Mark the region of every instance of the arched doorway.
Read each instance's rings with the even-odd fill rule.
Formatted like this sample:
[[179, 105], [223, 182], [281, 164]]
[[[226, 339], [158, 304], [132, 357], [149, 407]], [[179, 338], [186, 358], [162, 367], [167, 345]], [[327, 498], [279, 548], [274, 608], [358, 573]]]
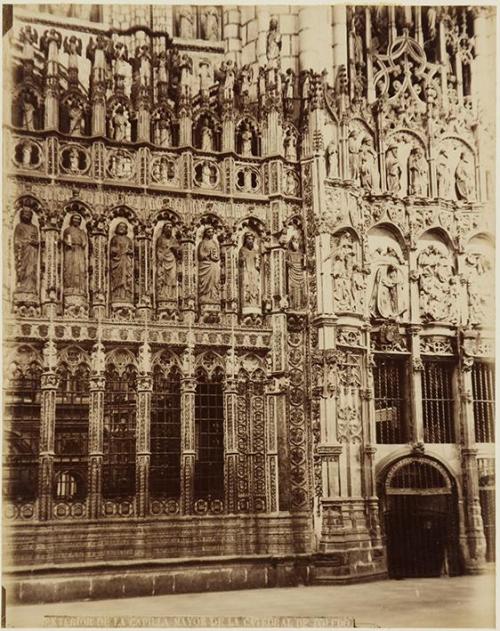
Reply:
[[388, 573], [390, 578], [421, 577], [435, 577], [445, 574], [452, 575], [460, 573], [458, 558], [458, 531], [456, 494], [453, 483], [445, 469], [438, 463], [431, 459], [419, 457], [408, 457], [400, 460], [392, 465], [387, 472], [380, 495], [387, 550]]

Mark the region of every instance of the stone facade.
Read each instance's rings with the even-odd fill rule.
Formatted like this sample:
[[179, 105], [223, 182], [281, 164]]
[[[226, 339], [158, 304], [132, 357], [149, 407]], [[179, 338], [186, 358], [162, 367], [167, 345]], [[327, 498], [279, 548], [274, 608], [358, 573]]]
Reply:
[[482, 471], [493, 463], [492, 396], [494, 249], [494, 105], [483, 78], [493, 62], [494, 10], [481, 8], [241, 6], [18, 5], [6, 40], [12, 107], [5, 107], [4, 274], [7, 437], [4, 514], [12, 594], [21, 601], [111, 593], [79, 582], [75, 592], [43, 591], [44, 568], [100, 567], [113, 560], [132, 573], [134, 564], [165, 563], [156, 578], [141, 578], [145, 594], [171, 590], [172, 566], [189, 586], [193, 561], [210, 563], [223, 588], [384, 577], [395, 536], [390, 521], [396, 496], [446, 497], [452, 518], [443, 550], [453, 571], [481, 571], [487, 554], [483, 524], [488, 509], [480, 502]]

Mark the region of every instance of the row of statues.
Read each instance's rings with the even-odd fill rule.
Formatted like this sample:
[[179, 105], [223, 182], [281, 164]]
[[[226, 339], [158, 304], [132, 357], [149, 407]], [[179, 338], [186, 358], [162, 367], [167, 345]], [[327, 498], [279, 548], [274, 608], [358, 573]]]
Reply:
[[[406, 161], [400, 157], [400, 145], [393, 143], [385, 150], [385, 191], [397, 196], [411, 195], [425, 197], [429, 196], [429, 166], [423, 148], [418, 145], [411, 147]], [[473, 164], [467, 152], [460, 150], [458, 159], [453, 160], [446, 148], [441, 148], [436, 159], [436, 173], [437, 197], [444, 199], [456, 198], [461, 201], [473, 201], [475, 194], [475, 176]], [[355, 129], [349, 133], [347, 144], [348, 160], [347, 158], [348, 177], [357, 185], [371, 192], [378, 192], [381, 186], [377, 155], [371, 139], [364, 135], [361, 139]], [[337, 142], [333, 139], [327, 146], [325, 153], [326, 172], [328, 178], [339, 178], [339, 159]], [[403, 190], [404, 180], [403, 175], [406, 164], [406, 188]], [[454, 163], [454, 169], [449, 165]]]
[[[41, 246], [38, 229], [32, 222], [34, 214], [30, 208], [24, 206], [19, 213], [20, 220], [14, 231], [15, 303], [38, 304], [40, 257]], [[85, 307], [87, 303], [89, 273], [87, 232], [82, 228], [82, 217], [74, 213], [62, 236], [62, 282], [65, 307], [72, 309]], [[182, 263], [182, 251], [180, 242], [171, 221], [165, 220], [155, 244], [154, 280], [157, 307], [160, 312], [173, 313], [178, 309]], [[133, 307], [135, 303], [136, 287], [136, 254], [133, 240], [129, 235], [129, 226], [125, 221], [119, 221], [109, 242], [109, 297], [111, 306], [116, 308]], [[222, 301], [222, 263], [220, 245], [214, 227], [207, 224], [196, 249], [197, 271], [197, 292], [198, 304], [201, 312], [219, 312]], [[238, 254], [240, 311], [243, 316], [257, 316], [262, 313], [263, 295], [263, 277], [262, 258], [265, 250], [253, 231], [246, 231]], [[305, 272], [304, 257], [298, 236], [292, 236], [286, 246], [288, 306], [293, 309], [305, 308]]]

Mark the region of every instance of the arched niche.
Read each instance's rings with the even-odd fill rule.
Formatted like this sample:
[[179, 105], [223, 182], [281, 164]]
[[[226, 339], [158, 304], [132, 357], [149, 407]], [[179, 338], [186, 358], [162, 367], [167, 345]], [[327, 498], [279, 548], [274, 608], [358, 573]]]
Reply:
[[178, 217], [172, 213], [162, 213], [153, 230], [152, 250], [153, 254], [153, 290], [154, 302], [159, 315], [161, 318], [177, 317], [180, 295], [179, 290], [181, 286], [182, 274], [182, 253]]
[[368, 245], [370, 268], [370, 274], [368, 278], [368, 289], [367, 293], [370, 297], [370, 314], [373, 319], [380, 320], [408, 321], [409, 315], [409, 274], [404, 243], [398, 228], [382, 224], [371, 228], [368, 232]]
[[[386, 140], [385, 165], [386, 176], [385, 191], [402, 198], [408, 195], [416, 195], [422, 197], [427, 197], [429, 193], [429, 178], [428, 155], [425, 140], [418, 134], [405, 128], [392, 133]], [[417, 167], [420, 179], [420, 186], [416, 186], [416, 175], [412, 175]]]
[[90, 241], [88, 237], [88, 223], [90, 215], [87, 209], [76, 204], [73, 204], [66, 208], [61, 227], [60, 246], [61, 247], [59, 276], [64, 312], [75, 316], [86, 313], [89, 303], [89, 281]]
[[117, 215], [113, 217], [109, 223], [108, 242], [108, 275], [109, 303], [112, 308], [123, 309], [130, 309], [135, 303], [137, 282], [136, 275], [136, 252], [134, 234], [134, 227], [126, 216]]
[[350, 229], [341, 229], [333, 234], [331, 246], [332, 257], [333, 293], [335, 313], [351, 313], [362, 314], [365, 306], [366, 281], [363, 269], [361, 244], [355, 231]]
[[461, 201], [474, 201], [477, 197], [476, 174], [476, 160], [474, 148], [460, 137], [449, 136], [441, 139], [436, 154], [436, 170], [438, 197]]

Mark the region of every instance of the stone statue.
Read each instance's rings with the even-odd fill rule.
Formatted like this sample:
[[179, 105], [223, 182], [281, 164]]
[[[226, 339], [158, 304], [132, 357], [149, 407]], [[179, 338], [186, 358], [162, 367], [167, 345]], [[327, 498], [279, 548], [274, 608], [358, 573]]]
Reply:
[[286, 133], [284, 141], [284, 149], [285, 149], [284, 153], [287, 160], [293, 161], [297, 161], [297, 140], [294, 134], [293, 134], [289, 128]]
[[[114, 72], [115, 78], [118, 77], [122, 78], [127, 76], [128, 60], [128, 50], [127, 45], [120, 41], [116, 41], [114, 48], [114, 57], [115, 61], [114, 68]], [[117, 88], [120, 81], [121, 80], [117, 80]]]
[[64, 299], [65, 305], [84, 302], [87, 289], [87, 270], [86, 257], [87, 239], [85, 231], [81, 228], [82, 220], [81, 215], [75, 214], [71, 216], [69, 227], [64, 230], [62, 239], [64, 255], [63, 277]]
[[68, 54], [68, 71], [72, 69], [77, 71], [79, 67], [79, 62], [78, 58], [82, 51], [82, 40], [74, 35], [71, 35], [69, 38], [65, 36], [63, 47], [64, 52]]
[[261, 260], [260, 253], [255, 243], [255, 235], [251, 232], [247, 232], [244, 236], [243, 244], [239, 252], [240, 288], [240, 301], [241, 313], [244, 315], [250, 313], [260, 313], [261, 309], [261, 279], [260, 274]]
[[28, 95], [25, 95], [22, 104], [22, 127], [29, 131], [35, 131], [35, 106]]
[[187, 39], [192, 39], [194, 36], [194, 19], [193, 10], [192, 6], [188, 5], [180, 5], [178, 13], [178, 27], [179, 37]]
[[138, 47], [137, 46], [135, 59], [136, 63], [136, 72], [138, 76], [139, 84], [144, 87], [149, 87], [151, 82], [152, 70], [150, 49], [148, 45], [143, 45]]
[[376, 158], [375, 153], [371, 146], [370, 141], [368, 137], [364, 137], [361, 143], [359, 155], [359, 174], [361, 186], [369, 191], [374, 191], [377, 187]]
[[179, 63], [180, 77], [180, 82], [179, 86], [182, 95], [189, 95], [191, 90], [191, 79], [193, 68], [193, 63], [191, 57], [186, 54], [183, 54], [180, 59]]
[[465, 258], [465, 276], [467, 284], [468, 310], [467, 322], [469, 325], [486, 324], [489, 318], [494, 318], [494, 300], [492, 296], [492, 288], [494, 284], [491, 261], [482, 253], [469, 253]]
[[177, 272], [177, 262], [180, 255], [180, 250], [178, 242], [173, 233], [173, 225], [171, 221], [166, 221], [163, 226], [161, 233], [156, 243], [156, 290], [157, 304], [160, 309], [173, 302], [177, 303], [177, 289], [178, 285]]
[[113, 116], [111, 120], [112, 132], [112, 136], [115, 141], [124, 141], [129, 140], [128, 135], [128, 118], [126, 110], [121, 106], [117, 107]]
[[294, 97], [295, 79], [295, 75], [294, 71], [289, 67], [283, 75], [283, 97], [285, 101], [291, 103]]
[[172, 146], [172, 141], [170, 120], [164, 116], [164, 113], [160, 110], [154, 115], [154, 128], [153, 135], [154, 143], [163, 147], [168, 147]]
[[232, 60], [222, 61], [220, 69], [217, 74], [223, 86], [223, 99], [227, 101], [227, 100], [232, 101], [234, 97], [234, 89], [236, 74], [236, 70]]
[[268, 65], [267, 64], [268, 69], [278, 70], [280, 66], [280, 55], [282, 43], [281, 38], [281, 34], [279, 33], [278, 22], [277, 18], [271, 18], [267, 35], [266, 46], [266, 53]]
[[299, 240], [297, 236], [293, 235], [289, 241], [286, 256], [287, 281], [288, 299], [289, 308], [293, 310], [296, 309], [302, 309], [306, 307], [305, 267], [304, 255], [301, 250]]
[[86, 53], [88, 58], [92, 64], [92, 76], [94, 82], [104, 82], [107, 80], [109, 72], [109, 61], [111, 57], [111, 41], [110, 39], [101, 34], [97, 34], [95, 43], [92, 37], [90, 37]]
[[244, 97], [248, 96], [250, 91], [253, 74], [252, 68], [249, 64], [245, 64], [241, 69], [239, 75], [239, 92], [240, 96]]
[[359, 148], [356, 131], [352, 130], [349, 134], [347, 142], [348, 148], [349, 177], [356, 183], [359, 181]]
[[338, 178], [338, 152], [337, 145], [336, 141], [332, 139], [328, 144], [325, 152], [326, 164], [327, 177], [332, 178]]
[[22, 146], [22, 165], [25, 167], [29, 168], [31, 167], [32, 155], [32, 146], [29, 142], [25, 142]]
[[400, 193], [401, 189], [401, 178], [402, 170], [397, 155], [397, 145], [392, 145], [387, 149], [386, 156], [386, 168], [387, 188], [388, 192], [396, 194]]
[[353, 298], [352, 285], [356, 255], [355, 248], [352, 237], [348, 232], [343, 232], [337, 240], [335, 251], [333, 266], [334, 294], [335, 307], [336, 311], [352, 311], [355, 307]]
[[354, 263], [352, 273], [351, 292], [352, 298], [353, 310], [357, 312], [361, 311], [364, 305], [365, 299], [366, 283], [364, 274], [360, 265]]
[[201, 139], [201, 150], [209, 152], [213, 150], [213, 132], [209, 124], [209, 121], [207, 117], [205, 117], [202, 123], [200, 135]]
[[448, 162], [448, 157], [446, 152], [443, 148], [439, 153], [436, 167], [437, 181], [438, 197], [445, 199], [449, 198], [451, 186], [451, 173]]
[[220, 269], [220, 250], [218, 242], [215, 236], [215, 232], [213, 226], [209, 226], [204, 229], [203, 237], [198, 247], [197, 253], [198, 265], [198, 300], [200, 305], [210, 305], [219, 307], [221, 300]]
[[69, 121], [69, 134], [75, 136], [81, 136], [84, 131], [84, 121], [82, 109], [78, 103], [74, 102], [70, 105], [68, 113]]
[[455, 189], [458, 200], [463, 200], [468, 201], [472, 199], [474, 187], [473, 186], [473, 177], [470, 170], [466, 153], [462, 151], [455, 172]]
[[69, 171], [76, 173], [80, 172], [80, 154], [77, 148], [73, 146], [69, 151]]
[[32, 29], [30, 25], [25, 25], [20, 32], [20, 39], [23, 45], [21, 57], [23, 61], [29, 61], [34, 62], [35, 52], [34, 44], [38, 41], [38, 34], [36, 30]]
[[404, 295], [405, 284], [401, 271], [394, 265], [390, 264], [381, 266], [376, 272], [370, 307], [371, 313], [374, 317], [392, 320], [399, 319], [406, 310], [406, 303]]
[[128, 236], [128, 227], [125, 222], [121, 222], [116, 226], [115, 233], [110, 242], [110, 295], [111, 303], [120, 304], [133, 304], [134, 300], [134, 255], [133, 242]]
[[199, 66], [200, 91], [202, 98], [208, 99], [210, 94], [210, 88], [212, 84], [212, 78], [210, 68], [210, 63], [206, 60], [201, 60]]
[[252, 133], [248, 126], [249, 125], [245, 125], [242, 130], [241, 135], [241, 155], [245, 157], [250, 157], [253, 155], [252, 146], [252, 137], [253, 139]]
[[408, 168], [409, 194], [419, 196], [427, 196], [428, 188], [428, 177], [427, 162], [421, 148], [417, 146], [418, 147], [413, 148], [408, 159]]
[[17, 225], [14, 232], [14, 261], [16, 276], [15, 298], [19, 301], [38, 299], [38, 271], [39, 249], [40, 245], [38, 229], [32, 223], [32, 210], [27, 206], [23, 206], [20, 211], [20, 221]]
[[212, 188], [213, 184], [212, 177], [212, 167], [209, 161], [204, 161], [201, 167], [201, 186], [208, 188]]
[[203, 39], [210, 41], [216, 41], [220, 39], [219, 34], [219, 17], [218, 8], [215, 6], [207, 6], [202, 14], [202, 18], [201, 22], [202, 28]]

